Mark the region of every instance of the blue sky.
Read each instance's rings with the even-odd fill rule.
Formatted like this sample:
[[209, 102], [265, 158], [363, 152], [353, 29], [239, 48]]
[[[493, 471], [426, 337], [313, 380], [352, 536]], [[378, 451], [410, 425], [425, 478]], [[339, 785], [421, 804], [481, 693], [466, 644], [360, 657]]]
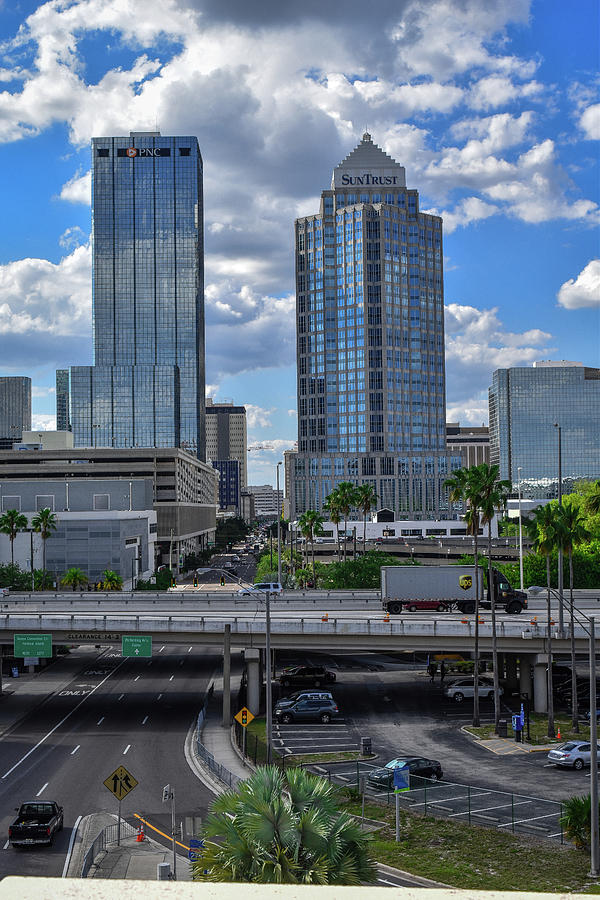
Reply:
[[271, 0], [159, 0], [143, 10], [126, 0], [62, 0], [43, 4], [0, 2], [0, 374], [27, 374], [34, 380], [34, 427], [53, 427], [55, 367], [91, 362], [89, 143], [92, 136], [158, 128], [165, 134], [196, 134], [205, 164], [207, 384], [210, 395], [247, 405], [250, 447], [249, 476], [252, 483], [273, 482], [273, 464], [296, 438], [293, 267], [293, 218], [317, 211], [320, 192], [329, 185], [332, 169], [357, 144], [364, 129], [406, 169], [407, 185], [420, 190], [422, 207], [444, 215], [448, 419], [477, 424], [487, 421], [487, 389], [494, 368], [554, 358], [600, 365], [600, 266], [598, 240], [598, 145], [600, 122], [597, 1], [581, 0], [568, 9], [556, 0], [506, 0], [495, 8], [486, 0], [339, 0], [285, 4]]

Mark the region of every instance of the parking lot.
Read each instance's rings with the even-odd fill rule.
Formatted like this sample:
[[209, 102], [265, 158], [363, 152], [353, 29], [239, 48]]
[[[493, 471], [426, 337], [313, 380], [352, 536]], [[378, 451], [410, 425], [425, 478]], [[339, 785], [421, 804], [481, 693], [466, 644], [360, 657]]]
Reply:
[[342, 718], [326, 725], [301, 722], [288, 724], [280, 724], [275, 722], [273, 726], [273, 747], [281, 755], [297, 754], [339, 752], [359, 749], [360, 741], [353, 726]]

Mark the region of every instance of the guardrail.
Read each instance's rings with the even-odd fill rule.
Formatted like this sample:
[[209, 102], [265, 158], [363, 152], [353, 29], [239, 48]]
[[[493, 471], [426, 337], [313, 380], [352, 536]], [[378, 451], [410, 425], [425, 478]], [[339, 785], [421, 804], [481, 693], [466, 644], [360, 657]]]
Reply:
[[[106, 849], [109, 844], [117, 841], [118, 833], [119, 823], [115, 823], [103, 828], [94, 840], [86, 852], [83, 858], [81, 873], [81, 878], [86, 878], [98, 854]], [[137, 829], [130, 825], [122, 819], [121, 824], [121, 838], [133, 836], [137, 833]]]
[[214, 691], [214, 685], [211, 684], [205, 698], [203, 706], [198, 715], [195, 746], [197, 755], [220, 780], [231, 788], [235, 788], [241, 783], [241, 779], [222, 765], [218, 763], [213, 754], [202, 744], [201, 737], [202, 728], [208, 714], [208, 707]]

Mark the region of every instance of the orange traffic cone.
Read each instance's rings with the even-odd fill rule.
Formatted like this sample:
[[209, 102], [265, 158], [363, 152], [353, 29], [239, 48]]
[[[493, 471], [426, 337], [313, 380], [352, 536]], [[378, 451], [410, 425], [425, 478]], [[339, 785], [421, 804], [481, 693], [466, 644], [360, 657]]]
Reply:
[[561, 740], [561, 738], [560, 725], [558, 728], [557, 735], [557, 739], [560, 740]]
[[143, 842], [145, 838], [144, 830], [143, 829], [143, 825], [141, 825], [138, 830], [138, 833], [136, 837], [136, 842]]
[[322, 622], [327, 622], [328, 620], [328, 613], [324, 613], [322, 616]]
[[384, 615], [383, 621], [387, 623], [388, 622], [390, 621], [390, 617], [389, 614], [385, 614], [387, 615]]

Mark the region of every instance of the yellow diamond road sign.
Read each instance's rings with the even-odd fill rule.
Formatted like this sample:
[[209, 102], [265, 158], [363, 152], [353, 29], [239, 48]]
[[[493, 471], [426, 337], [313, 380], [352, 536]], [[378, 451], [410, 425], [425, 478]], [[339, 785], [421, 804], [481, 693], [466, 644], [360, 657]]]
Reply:
[[234, 717], [244, 728], [256, 717], [246, 707], [242, 707]]
[[123, 766], [119, 766], [103, 783], [112, 794], [120, 801], [138, 785], [137, 780]]

